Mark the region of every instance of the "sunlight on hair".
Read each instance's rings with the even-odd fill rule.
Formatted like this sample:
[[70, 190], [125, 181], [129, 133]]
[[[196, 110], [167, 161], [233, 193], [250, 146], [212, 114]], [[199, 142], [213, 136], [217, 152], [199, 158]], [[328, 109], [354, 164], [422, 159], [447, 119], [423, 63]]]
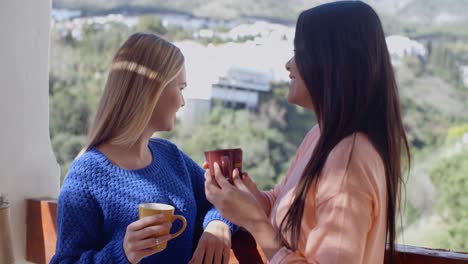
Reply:
[[129, 61], [117, 61], [119, 62], [114, 62], [111, 67], [112, 70], [126, 70], [138, 73], [138, 74], [143, 75], [147, 77], [152, 80], [156, 78], [158, 74], [158, 73], [150, 69], [145, 66]]

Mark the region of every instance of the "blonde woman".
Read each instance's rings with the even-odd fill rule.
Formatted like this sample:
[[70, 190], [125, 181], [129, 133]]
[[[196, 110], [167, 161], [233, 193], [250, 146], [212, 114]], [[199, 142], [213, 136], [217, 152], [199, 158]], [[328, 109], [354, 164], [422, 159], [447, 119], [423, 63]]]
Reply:
[[[82, 152], [72, 165], [63, 184], [58, 202], [58, 236], [56, 254], [50, 263], [186, 263], [190, 261], [196, 263], [228, 263], [231, 233], [236, 229], [230, 222], [226, 221], [206, 199], [204, 191], [204, 172], [196, 163], [169, 141], [150, 137], [157, 131], [168, 131], [173, 128], [176, 113], [185, 103], [181, 92], [186, 86], [184, 57], [176, 46], [156, 35], [141, 33], [136, 33], [129, 38], [118, 51], [112, 62], [106, 86], [99, 105], [95, 121], [89, 132], [89, 140]], [[175, 213], [185, 216], [188, 224], [183, 234], [169, 241], [166, 249], [160, 252], [150, 249], [155, 245], [169, 240], [168, 236], [158, 235], [172, 228], [172, 233], [180, 228], [179, 222], [164, 222], [159, 215], [138, 219], [138, 204], [143, 202], [156, 202], [170, 204], [177, 208]], [[204, 230], [192, 259], [195, 223], [203, 223]]]

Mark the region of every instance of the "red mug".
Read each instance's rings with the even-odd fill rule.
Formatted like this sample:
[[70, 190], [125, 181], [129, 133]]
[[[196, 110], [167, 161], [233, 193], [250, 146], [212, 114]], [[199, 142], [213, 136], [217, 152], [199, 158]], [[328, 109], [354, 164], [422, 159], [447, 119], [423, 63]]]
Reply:
[[239, 147], [234, 149], [223, 149], [208, 151], [205, 152], [205, 158], [208, 164], [210, 171], [212, 177], [214, 178], [214, 163], [216, 162], [220, 167], [222, 174], [227, 178], [230, 183], [233, 183], [233, 170], [237, 168], [239, 171], [239, 175], [242, 175], [242, 151]]

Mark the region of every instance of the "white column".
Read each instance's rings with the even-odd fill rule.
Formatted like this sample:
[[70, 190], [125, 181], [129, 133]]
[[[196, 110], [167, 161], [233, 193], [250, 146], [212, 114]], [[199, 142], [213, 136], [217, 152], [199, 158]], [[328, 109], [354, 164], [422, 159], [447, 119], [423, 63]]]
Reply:
[[57, 197], [59, 190], [59, 168], [52, 150], [49, 135], [48, 66], [51, 0], [1, 0], [0, 5], [0, 192], [7, 194], [10, 201], [11, 218], [14, 249], [17, 263], [25, 263], [26, 235], [26, 221], [25, 199], [33, 197]]

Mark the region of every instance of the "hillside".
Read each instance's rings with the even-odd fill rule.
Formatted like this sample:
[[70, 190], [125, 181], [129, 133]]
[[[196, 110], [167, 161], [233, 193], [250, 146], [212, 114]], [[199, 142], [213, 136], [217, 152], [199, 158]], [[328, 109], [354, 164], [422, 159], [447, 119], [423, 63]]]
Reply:
[[468, 22], [468, 16], [466, 12], [468, 6], [468, 0], [412, 0], [400, 9], [398, 16], [403, 21], [423, 24], [428, 25], [453, 24], [453, 23]]
[[[463, 133], [468, 133], [468, 87], [462, 81], [459, 65], [468, 65], [468, 32], [466, 28], [468, 0], [365, 0], [379, 11], [386, 34], [401, 34], [425, 44], [429, 51], [427, 57], [405, 57], [395, 68], [401, 101], [404, 124], [411, 145], [412, 157], [411, 171], [407, 181], [404, 217], [404, 244], [468, 251], [468, 233], [466, 221], [458, 223], [458, 219], [467, 219], [468, 205], [463, 195], [468, 191], [468, 150], [460, 154], [455, 153], [454, 139], [460, 141]], [[63, 176], [81, 147], [104, 85], [108, 64], [113, 53], [127, 36], [135, 31], [166, 32], [162, 34], [172, 41], [188, 39], [206, 44], [222, 45], [222, 41], [215, 38], [197, 39], [183, 28], [164, 28], [158, 17], [150, 15], [141, 17], [138, 25], [130, 27], [117, 23], [109, 23], [106, 28], [92, 25], [84, 29], [82, 38], [74, 39], [69, 35], [60, 34], [62, 28], [52, 27], [50, 66], [50, 128], [52, 142]], [[287, 83], [275, 83], [271, 94], [262, 98], [262, 105], [257, 113], [241, 109], [233, 110], [216, 104], [205, 121], [195, 129], [185, 130], [179, 123], [175, 130], [162, 136], [174, 141], [188, 154], [198, 162], [203, 162], [203, 149], [240, 146], [244, 149], [245, 167], [262, 189], [268, 189], [281, 180], [289, 166], [297, 146], [310, 128], [313, 118], [311, 113], [286, 103]], [[53, 0], [54, 8], [81, 9], [85, 15], [116, 13], [141, 15], [145, 13], [170, 11], [199, 16], [224, 18], [257, 17], [293, 24], [299, 11], [326, 0], [150, 0]]]
[[[73, 0], [53, 0], [53, 8], [59, 8], [78, 9], [83, 10], [84, 14], [90, 14], [114, 12], [126, 12], [133, 13], [167, 11], [180, 12], [197, 16], [208, 17], [226, 18], [243, 17], [260, 17], [275, 20], [293, 23], [300, 11], [325, 2], [330, 2], [330, 0], [259, 0], [255, 1], [245, 0], [173, 0], [169, 1], [163, 0], [83, 0], [79, 1]], [[465, 11], [468, 9], [468, 0], [364, 0], [375, 8], [379, 13], [394, 16], [403, 21], [424, 24], [432, 24], [455, 23], [464, 22], [468, 21], [468, 17]]]
[[247, 0], [175, 0], [171, 1], [159, 0], [137, 0], [133, 1], [123, 0], [83, 0], [78, 2], [73, 0], [53, 0], [53, 8], [81, 9], [85, 15], [90, 14], [106, 13], [115, 11], [133, 13], [170, 11], [175, 12], [179, 12], [197, 16], [206, 17], [226, 18], [226, 19], [238, 17], [260, 17], [287, 22], [293, 22], [300, 10], [304, 10], [307, 6], [322, 2], [318, 0], [309, 1], [301, 0], [278, 1], [266, 0], [251, 1]]

